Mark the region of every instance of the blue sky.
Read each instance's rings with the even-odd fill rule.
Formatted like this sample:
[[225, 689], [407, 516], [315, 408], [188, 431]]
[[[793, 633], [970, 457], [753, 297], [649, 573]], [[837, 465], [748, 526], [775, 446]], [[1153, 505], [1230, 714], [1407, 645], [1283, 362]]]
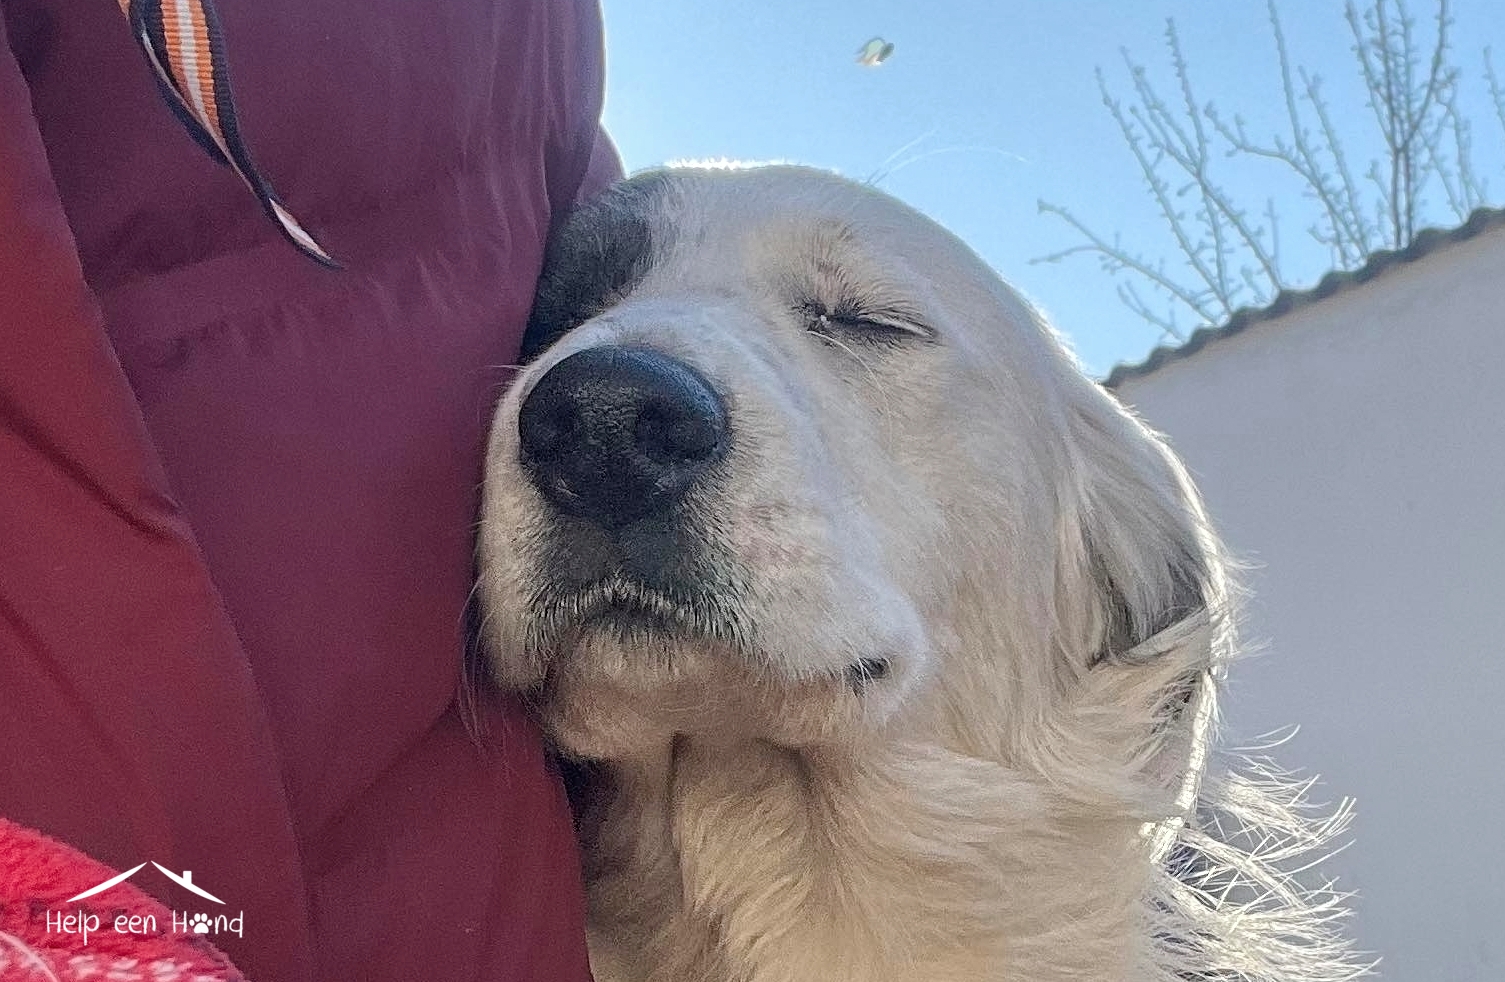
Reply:
[[[1130, 95], [1120, 48], [1127, 48], [1163, 91], [1173, 91], [1164, 37], [1166, 18], [1176, 20], [1199, 99], [1244, 116], [1253, 135], [1268, 137], [1284, 126], [1276, 60], [1264, 0], [1059, 0], [1031, 3], [973, 0], [711, 3], [706, 0], [602, 0], [607, 24], [608, 68], [606, 122], [630, 170], [682, 158], [782, 159], [828, 167], [862, 179], [887, 169], [880, 186], [948, 226], [1048, 312], [1093, 372], [1104, 373], [1116, 362], [1139, 360], [1161, 337], [1120, 303], [1115, 282], [1088, 256], [1056, 264], [1030, 264], [1032, 259], [1080, 243], [1061, 220], [1037, 212], [1038, 199], [1067, 206], [1107, 236], [1117, 232], [1150, 256], [1174, 257], [1137, 168], [1100, 99], [1093, 68], [1104, 67], [1115, 94]], [[1294, 61], [1318, 71], [1351, 155], [1367, 163], [1377, 140], [1355, 71], [1341, 0], [1281, 0], [1280, 11]], [[1505, 202], [1505, 127], [1496, 118], [1483, 81], [1481, 50], [1493, 41], [1496, 70], [1505, 71], [1505, 4], [1495, 0], [1453, 0], [1455, 57], [1464, 71], [1462, 109], [1475, 120], [1473, 166], [1489, 180], [1491, 204]], [[1225, 173], [1228, 191], [1257, 210], [1271, 197], [1281, 217], [1283, 265], [1298, 286], [1315, 282], [1330, 265], [1326, 252], [1308, 240], [1309, 205], [1276, 165], [1234, 164]], [[854, 51], [874, 34], [897, 45], [892, 59], [874, 70], [857, 66]], [[1429, 0], [1410, 0], [1426, 38], [1431, 37]]]

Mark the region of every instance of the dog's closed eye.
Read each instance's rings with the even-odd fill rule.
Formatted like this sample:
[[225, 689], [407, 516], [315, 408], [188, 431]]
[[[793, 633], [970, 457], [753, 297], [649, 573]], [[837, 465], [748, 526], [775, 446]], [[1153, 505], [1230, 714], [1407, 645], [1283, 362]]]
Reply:
[[828, 305], [815, 301], [808, 301], [801, 305], [800, 313], [805, 318], [807, 331], [815, 336], [829, 339], [851, 340], [871, 344], [897, 344], [935, 341], [935, 335], [932, 331], [904, 313], [880, 308], [868, 308], [846, 303]]
[[852, 689], [859, 693], [871, 683], [885, 678], [889, 675], [891, 668], [889, 660], [881, 658], [864, 658], [848, 667], [846, 671], [847, 682]]
[[925, 329], [897, 319], [868, 315], [847, 315], [838, 314], [821, 314], [812, 318], [811, 331], [816, 333], [832, 330], [839, 331], [845, 336], [871, 342], [932, 341], [932, 335]]

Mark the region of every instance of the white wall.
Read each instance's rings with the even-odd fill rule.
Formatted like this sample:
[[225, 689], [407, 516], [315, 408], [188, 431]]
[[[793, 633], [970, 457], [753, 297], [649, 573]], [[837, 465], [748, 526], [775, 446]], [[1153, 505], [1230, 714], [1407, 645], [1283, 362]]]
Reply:
[[1322, 775], [1321, 796], [1357, 798], [1354, 844], [1325, 867], [1360, 894], [1352, 927], [1362, 947], [1381, 954], [1380, 978], [1403, 982], [1502, 982], [1505, 978], [1505, 396], [1505, 228], [1497, 227], [1273, 321], [1260, 323], [1120, 386], [1118, 394], [1170, 440], [1195, 475], [1216, 521], [1236, 554], [1259, 565], [1244, 578], [1253, 591], [1242, 633], [1266, 651], [1234, 668], [1226, 706], [1230, 737], [1247, 740], [1292, 722], [1302, 726], [1296, 738], [1273, 753], [1279, 763]]

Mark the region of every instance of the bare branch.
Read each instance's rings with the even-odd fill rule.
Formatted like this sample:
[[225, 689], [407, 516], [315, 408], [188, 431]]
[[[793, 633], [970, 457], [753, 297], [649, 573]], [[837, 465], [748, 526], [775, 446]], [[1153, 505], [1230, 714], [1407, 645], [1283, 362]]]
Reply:
[[1088, 240], [1087, 244], [1033, 260], [1031, 262], [1056, 262], [1069, 255], [1085, 251], [1096, 254], [1110, 272], [1125, 269], [1134, 272], [1166, 292], [1206, 322], [1211, 323], [1216, 321], [1216, 309], [1205, 306], [1205, 298], [1182, 286], [1166, 275], [1162, 269], [1153, 267], [1141, 257], [1130, 254], [1117, 243], [1109, 243], [1094, 232], [1067, 209], [1040, 200], [1037, 207], [1040, 212], [1056, 215], [1068, 223]]
[[1501, 84], [1495, 72], [1492, 60], [1492, 50], [1486, 46], [1484, 50], [1485, 73], [1488, 86], [1497, 117], [1503, 130], [1505, 130], [1505, 88]]
[[[1191, 241], [1185, 215], [1177, 209], [1169, 183], [1160, 175], [1159, 164], [1167, 157], [1179, 163], [1186, 157], [1176, 152], [1176, 142], [1186, 143], [1187, 138], [1167, 111], [1163, 102], [1148, 81], [1146, 72], [1123, 51], [1123, 56], [1141, 104], [1125, 113], [1120, 104], [1109, 95], [1102, 73], [1098, 72], [1098, 81], [1104, 102], [1118, 123], [1131, 151], [1139, 163], [1148, 186], [1184, 259], [1207, 289], [1217, 294], [1217, 274], [1205, 261], [1206, 245]], [[1134, 129], [1129, 116], [1144, 130], [1144, 136]], [[1146, 144], [1157, 152], [1154, 159], [1146, 150]]]
[[[1195, 265], [1204, 282], [1224, 300], [1227, 314], [1234, 310], [1230, 293], [1236, 288], [1227, 268], [1227, 257], [1238, 247], [1253, 255], [1273, 284], [1280, 284], [1278, 265], [1255, 229], [1250, 228], [1242, 211], [1236, 208], [1221, 187], [1213, 180], [1210, 169], [1209, 138], [1203, 126], [1203, 111], [1199, 111], [1191, 91], [1189, 71], [1182, 55], [1174, 23], [1169, 23], [1167, 38], [1182, 91], [1189, 130], [1179, 122], [1149, 83], [1143, 69], [1130, 61], [1135, 87], [1142, 104], [1133, 111], [1150, 133], [1153, 146], [1176, 164], [1191, 180], [1190, 186], [1199, 192], [1202, 202], [1198, 217], [1212, 239], [1211, 247], [1199, 248]], [[1210, 248], [1214, 255], [1214, 269], [1206, 269], [1200, 256]], [[1229, 231], [1236, 234], [1237, 244], [1229, 242]], [[1184, 230], [1176, 230], [1179, 240], [1184, 241]]]
[[[1449, 0], [1436, 0], [1433, 39], [1424, 43], [1404, 0], [1346, 0], [1343, 15], [1352, 37], [1352, 51], [1383, 151], [1360, 176], [1355, 170], [1318, 75], [1293, 64], [1275, 0], [1266, 0], [1285, 111], [1285, 130], [1266, 141], [1252, 139], [1241, 116], [1223, 117], [1212, 103], [1200, 104], [1174, 21], [1167, 21], [1165, 37], [1178, 98], [1167, 103], [1143, 66], [1121, 52], [1134, 98], [1127, 105], [1113, 96], [1101, 69], [1096, 76], [1102, 99], [1140, 171], [1176, 251], [1176, 273], [1096, 233], [1063, 207], [1040, 202], [1040, 210], [1065, 220], [1085, 242], [1034, 261], [1055, 262], [1080, 254], [1092, 254], [1110, 275], [1125, 277], [1117, 291], [1129, 310], [1170, 338], [1182, 339], [1176, 317], [1182, 310], [1204, 322], [1220, 322], [1245, 303], [1266, 304], [1286, 286], [1281, 270], [1279, 220], [1272, 199], [1252, 218], [1221, 184], [1213, 158], [1237, 156], [1272, 162], [1296, 178], [1316, 208], [1306, 230], [1330, 251], [1337, 268], [1355, 268], [1378, 247], [1402, 248], [1412, 240], [1428, 209], [1423, 195], [1435, 181], [1452, 213], [1460, 220], [1486, 200], [1486, 185], [1473, 168], [1473, 127], [1459, 110], [1460, 71], [1450, 61], [1452, 20]], [[1485, 75], [1498, 119], [1505, 130], [1505, 91], [1485, 48]], [[1162, 314], [1153, 295], [1162, 294], [1168, 307]]]
[[1168, 338], [1180, 344], [1186, 340], [1186, 335], [1176, 326], [1174, 306], [1170, 307], [1167, 314], [1163, 317], [1155, 313], [1139, 295], [1132, 281], [1127, 281], [1119, 285], [1117, 292], [1120, 298], [1130, 309], [1148, 323], [1160, 329], [1162, 338]]
[[[1424, 141], [1426, 171], [1438, 178], [1454, 217], [1461, 221], [1486, 200], [1485, 183], [1475, 175], [1472, 164], [1472, 130], [1470, 122], [1462, 117], [1458, 111], [1454, 94], [1450, 92], [1442, 110], [1438, 124]], [[1451, 135], [1452, 155], [1450, 160], [1442, 145], [1444, 135]]]

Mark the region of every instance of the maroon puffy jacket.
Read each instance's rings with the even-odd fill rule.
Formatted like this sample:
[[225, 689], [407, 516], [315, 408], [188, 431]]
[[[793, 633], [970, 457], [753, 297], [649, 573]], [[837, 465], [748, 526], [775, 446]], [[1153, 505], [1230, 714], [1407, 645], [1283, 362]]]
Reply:
[[[212, 161], [171, 114], [114, 0], [0, 0], [0, 815], [46, 832], [121, 870], [154, 859], [244, 911], [243, 935], [214, 938], [256, 982], [584, 980], [583, 902], [566, 805], [534, 731], [513, 703], [483, 697], [484, 737], [472, 739], [455, 708], [484, 430], [520, 338], [551, 220], [618, 167], [608, 144], [598, 143], [602, 62], [595, 0], [218, 0], [241, 129], [262, 172], [344, 270], [323, 269], [291, 248], [232, 171]], [[173, 904], [182, 898], [149, 864], [132, 882]]]

